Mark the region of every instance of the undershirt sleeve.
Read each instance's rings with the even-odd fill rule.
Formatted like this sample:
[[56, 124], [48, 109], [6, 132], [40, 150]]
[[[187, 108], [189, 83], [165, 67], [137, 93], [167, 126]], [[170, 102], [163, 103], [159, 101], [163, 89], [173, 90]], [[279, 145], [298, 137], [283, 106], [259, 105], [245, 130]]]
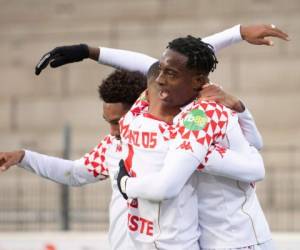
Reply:
[[63, 158], [54, 157], [27, 150], [25, 150], [25, 154], [23, 160], [17, 165], [42, 177], [53, 181], [58, 183], [67, 185], [72, 186], [80, 186], [85, 184], [94, 182], [99, 181], [99, 178], [95, 178], [92, 173], [89, 172], [87, 168], [83, 163], [83, 160], [81, 159], [74, 161], [62, 159]]

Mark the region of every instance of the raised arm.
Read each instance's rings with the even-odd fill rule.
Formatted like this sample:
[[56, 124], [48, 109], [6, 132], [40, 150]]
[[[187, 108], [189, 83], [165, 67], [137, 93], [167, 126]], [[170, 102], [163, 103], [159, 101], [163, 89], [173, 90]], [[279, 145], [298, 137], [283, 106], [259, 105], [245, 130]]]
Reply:
[[[43, 55], [36, 66], [35, 71], [36, 75], [39, 75], [42, 70], [47, 67], [49, 63], [52, 68], [59, 67], [66, 64], [81, 61], [87, 58], [97, 61], [104, 64], [119, 68], [146, 73], [151, 64], [158, 59], [139, 53], [130, 51], [104, 48], [98, 48], [86, 45], [87, 44], [80, 44], [78, 45], [73, 45], [57, 47]], [[240, 41], [245, 40], [251, 44], [262, 45], [274, 45], [271, 41], [266, 39], [266, 37], [276, 37], [284, 40], [288, 40], [288, 35], [277, 28], [270, 25], [261, 25], [243, 26], [237, 25], [224, 31], [203, 39], [205, 42], [209, 43], [214, 47], [215, 51], [218, 51]], [[120, 56], [123, 56], [127, 59], [120, 58]]]

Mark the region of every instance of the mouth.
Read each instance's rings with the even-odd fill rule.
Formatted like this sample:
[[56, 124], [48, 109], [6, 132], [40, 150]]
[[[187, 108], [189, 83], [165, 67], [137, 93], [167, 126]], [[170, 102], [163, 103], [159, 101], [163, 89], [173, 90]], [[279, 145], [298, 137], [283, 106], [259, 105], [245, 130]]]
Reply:
[[162, 101], [167, 99], [169, 95], [170, 94], [168, 90], [161, 89], [160, 91], [159, 89], [159, 99], [162, 100]]

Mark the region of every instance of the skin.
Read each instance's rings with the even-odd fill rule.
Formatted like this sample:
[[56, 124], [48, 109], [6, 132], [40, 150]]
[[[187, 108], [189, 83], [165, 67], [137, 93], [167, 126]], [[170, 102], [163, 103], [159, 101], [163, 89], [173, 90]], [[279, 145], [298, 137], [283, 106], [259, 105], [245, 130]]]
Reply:
[[103, 119], [109, 124], [110, 128], [110, 133], [112, 136], [116, 136], [117, 139], [120, 139], [120, 135], [119, 122], [120, 118], [125, 115], [128, 111], [130, 107], [131, 106], [126, 104], [120, 103], [104, 103], [103, 106]]
[[171, 49], [166, 49], [160, 59], [159, 64], [159, 73], [156, 79], [155, 83], [158, 87], [159, 93], [159, 97], [162, 102], [169, 107], [180, 107], [185, 105], [190, 102], [197, 97], [200, 89], [208, 80], [207, 76], [199, 73], [186, 67], [187, 57]]

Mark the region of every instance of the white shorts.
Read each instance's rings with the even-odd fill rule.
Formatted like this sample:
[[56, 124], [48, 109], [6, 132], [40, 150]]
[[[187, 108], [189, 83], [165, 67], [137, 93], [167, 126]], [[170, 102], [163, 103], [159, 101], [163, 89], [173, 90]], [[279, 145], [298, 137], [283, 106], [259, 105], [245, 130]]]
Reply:
[[218, 248], [219, 249], [213, 249], [201, 248], [201, 250], [276, 250], [273, 240], [270, 240], [266, 242], [258, 245], [254, 245], [246, 247], [238, 248], [226, 248], [222, 249]]

